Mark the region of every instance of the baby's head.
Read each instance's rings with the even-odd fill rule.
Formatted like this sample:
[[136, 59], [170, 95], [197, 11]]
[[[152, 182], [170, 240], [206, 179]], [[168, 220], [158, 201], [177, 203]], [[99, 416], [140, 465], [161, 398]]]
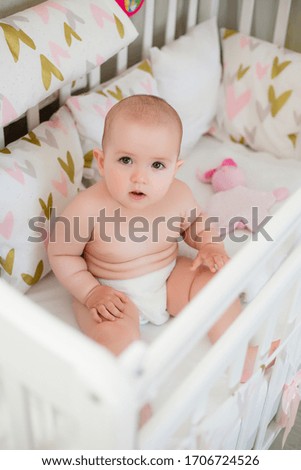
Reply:
[[183, 131], [181, 119], [175, 109], [163, 99], [152, 95], [143, 95], [141, 94], [128, 97], [120, 101], [111, 108], [107, 114], [105, 120], [102, 142], [102, 148], [105, 150], [106, 143], [110, 140], [111, 136], [110, 131], [114, 125], [124, 125], [124, 121], [134, 120], [137, 125], [137, 132], [139, 132], [139, 126], [144, 125], [154, 126], [158, 125], [170, 127], [173, 131], [174, 139], [177, 140], [179, 147], [179, 154]]
[[133, 203], [139, 203], [140, 208], [162, 199], [167, 192], [174, 178], [176, 171], [182, 162], [178, 160], [182, 136], [182, 123], [176, 111], [164, 100], [158, 97], [149, 95], [134, 95], [119, 102], [111, 108], [106, 117], [102, 142], [102, 150], [96, 149], [94, 154], [98, 162], [100, 172], [104, 178], [108, 188], [113, 198], [121, 202], [123, 196]]

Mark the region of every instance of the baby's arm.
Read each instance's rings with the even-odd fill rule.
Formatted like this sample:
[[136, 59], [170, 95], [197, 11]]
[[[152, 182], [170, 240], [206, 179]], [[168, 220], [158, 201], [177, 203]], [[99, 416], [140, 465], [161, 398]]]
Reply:
[[[206, 214], [202, 212], [195, 200], [190, 190], [189, 191], [191, 195], [187, 194], [188, 202], [191, 208], [188, 212], [190, 216], [189, 220], [190, 224], [186, 222], [186, 226], [182, 234], [185, 241], [188, 245], [198, 250], [198, 253], [192, 264], [191, 269], [195, 270], [202, 265], [207, 266], [211, 272], [217, 272], [229, 259], [229, 258], [225, 250], [224, 244], [219, 240], [219, 233], [214, 223], [210, 220]], [[191, 214], [198, 214], [193, 218]]]
[[90, 191], [87, 190], [79, 194], [65, 210], [57, 221], [51, 235], [48, 247], [48, 253], [50, 264], [56, 276], [61, 283], [73, 296], [90, 309], [94, 317], [97, 321], [101, 321], [101, 317], [111, 320], [123, 316], [122, 312], [127, 298], [124, 294], [106, 286], [101, 286], [97, 280], [88, 270], [86, 262], [82, 256], [85, 247], [91, 236], [97, 215], [97, 211], [93, 210], [93, 198], [90, 197]]

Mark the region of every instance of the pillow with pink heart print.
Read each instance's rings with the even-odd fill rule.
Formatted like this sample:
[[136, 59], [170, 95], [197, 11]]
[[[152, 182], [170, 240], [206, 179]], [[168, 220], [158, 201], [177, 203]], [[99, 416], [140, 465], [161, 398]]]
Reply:
[[301, 151], [301, 90], [299, 78], [301, 73], [301, 54], [279, 47], [274, 44], [248, 36], [233, 30], [221, 29], [223, 65], [223, 78], [220, 90], [218, 110], [216, 119], [211, 129], [211, 133], [221, 140], [229, 140], [246, 145], [255, 150], [269, 152], [280, 158], [291, 158], [300, 159]]

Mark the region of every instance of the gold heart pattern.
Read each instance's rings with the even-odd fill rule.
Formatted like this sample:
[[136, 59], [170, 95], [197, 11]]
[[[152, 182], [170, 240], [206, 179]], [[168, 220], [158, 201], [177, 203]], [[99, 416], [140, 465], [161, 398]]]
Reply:
[[72, 37], [73, 37], [79, 41], [82, 41], [82, 39], [68, 24], [64, 22], [64, 31], [65, 39], [69, 47], [71, 46], [72, 42]]
[[[262, 40], [256, 39], [233, 30], [223, 29], [221, 33], [222, 39], [222, 51], [225, 69], [222, 81], [224, 93], [223, 106], [218, 117], [219, 125], [212, 133], [218, 137], [227, 136], [229, 140], [235, 140], [256, 150], [265, 150], [280, 157], [293, 158], [299, 158], [301, 141], [299, 137], [301, 120], [300, 103], [301, 96], [298, 78], [301, 72], [300, 55], [294, 52], [290, 52]], [[235, 98], [241, 96], [243, 90], [252, 90], [252, 95], [248, 105], [241, 109], [240, 120], [234, 120], [228, 110], [230, 109], [229, 88]], [[277, 145], [273, 136], [275, 132], [279, 133]]]
[[274, 88], [271, 84], [268, 90], [268, 100], [271, 105], [271, 114], [274, 118], [275, 117], [285, 104], [291, 95], [292, 94], [292, 90], [287, 90], [277, 97], [276, 96]]
[[11, 154], [11, 151], [6, 147], [2, 149], [1, 148], [0, 153], [7, 154]]
[[137, 68], [150, 74], [153, 76], [153, 74], [150, 62], [147, 60], [143, 60], [145, 61], [141, 62]]
[[65, 79], [60, 71], [45, 55], [41, 54], [40, 57], [41, 69], [42, 79], [44, 86], [46, 90], [47, 91], [50, 87], [52, 79], [52, 75], [56, 77], [58, 80], [62, 81]]
[[46, 218], [48, 220], [50, 219], [52, 210], [53, 208], [53, 198], [52, 193], [49, 193], [49, 194], [47, 202], [46, 204], [42, 198], [39, 198], [39, 202]]
[[73, 160], [71, 155], [69, 151], [67, 151], [67, 162], [66, 162], [59, 157], [58, 156], [58, 161], [63, 170], [65, 171], [68, 176], [70, 181], [74, 184], [75, 169]]
[[118, 32], [120, 37], [123, 39], [125, 34], [125, 32], [124, 27], [122, 23], [116, 15], [114, 13], [114, 18], [116, 26]]
[[37, 283], [40, 279], [43, 273], [44, 267], [43, 260], [40, 260], [36, 267], [35, 272], [33, 276], [29, 274], [23, 273], [21, 275], [23, 280], [27, 285], [31, 286]]
[[93, 154], [93, 150], [89, 150], [84, 156], [84, 168], [91, 168], [94, 156]]
[[107, 94], [108, 93], [114, 98], [119, 101], [121, 101], [124, 97], [121, 89], [117, 86], [115, 86], [115, 91], [113, 90], [107, 90]]
[[7, 274], [11, 275], [13, 271], [14, 262], [15, 256], [15, 251], [12, 247], [12, 249], [10, 249], [5, 259], [3, 259], [0, 255], [0, 264]]
[[225, 29], [223, 34], [223, 38], [221, 39], [225, 39], [224, 40], [236, 34], [238, 34], [238, 31], [237, 30], [229, 29]]
[[288, 137], [292, 143], [293, 146], [295, 149], [296, 145], [298, 134], [294, 133], [290, 134], [289, 133]]
[[[4, 68], [5, 72], [2, 78], [5, 85], [1, 91], [0, 101], [4, 103], [0, 110], [0, 127], [8, 124], [23, 114], [30, 105], [31, 87], [34, 86], [36, 99], [40, 102], [45, 96], [45, 92], [57, 90], [62, 82], [71, 80], [70, 71], [75, 63], [79, 73], [85, 74], [85, 62], [91, 64], [91, 68], [98, 66], [109, 57], [134, 39], [136, 32], [130, 22], [123, 20], [114, 6], [114, 2], [103, 2], [97, 1], [101, 8], [92, 0], [88, 0], [77, 5], [71, 2], [67, 7], [53, 8], [49, 5], [29, 8], [20, 15], [16, 15], [0, 20], [0, 27], [1, 59], [17, 65], [12, 74], [18, 78], [13, 91], [10, 87], [10, 77], [12, 73], [9, 66]], [[85, 54], [89, 54], [86, 61], [83, 56], [79, 62], [75, 45], [85, 43], [87, 47], [79, 49]], [[30, 72], [38, 69], [40, 73], [29, 78]], [[59, 16], [54, 15], [59, 9]], [[102, 30], [99, 35], [98, 27]]]
[[235, 143], [238, 143], [244, 145], [245, 143], [245, 138], [242, 136], [238, 139], [233, 136], [234, 135], [229, 135], [231, 141]]
[[273, 79], [279, 75], [287, 66], [291, 64], [291, 62], [290, 60], [279, 63], [279, 58], [276, 56], [273, 61], [272, 69], [271, 74], [271, 78]]
[[1, 27], [4, 33], [6, 42], [15, 62], [18, 62], [19, 58], [20, 50], [20, 41], [32, 49], [37, 49], [34, 42], [22, 29], [17, 29], [10, 25], [5, 23], [0, 23], [0, 27]]
[[250, 67], [251, 66], [248, 66], [244, 68], [242, 64], [240, 64], [239, 68], [236, 75], [237, 79], [238, 80], [242, 79], [247, 72], [249, 71]]
[[25, 136], [21, 139], [25, 141], [27, 142], [37, 146], [41, 146], [41, 142], [40, 141], [36, 135], [33, 131], [31, 131], [27, 134], [28, 136], [29, 137]]

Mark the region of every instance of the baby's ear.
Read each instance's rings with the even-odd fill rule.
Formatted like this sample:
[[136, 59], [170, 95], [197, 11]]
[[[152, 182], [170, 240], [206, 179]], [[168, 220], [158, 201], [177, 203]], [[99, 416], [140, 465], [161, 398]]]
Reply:
[[181, 167], [184, 162], [184, 160], [178, 160], [176, 163], [176, 171]]
[[93, 148], [93, 153], [94, 157], [96, 160], [98, 164], [98, 168], [101, 176], [103, 176], [104, 168], [104, 155], [103, 150], [99, 149], [100, 148], [95, 148], [94, 150]]

